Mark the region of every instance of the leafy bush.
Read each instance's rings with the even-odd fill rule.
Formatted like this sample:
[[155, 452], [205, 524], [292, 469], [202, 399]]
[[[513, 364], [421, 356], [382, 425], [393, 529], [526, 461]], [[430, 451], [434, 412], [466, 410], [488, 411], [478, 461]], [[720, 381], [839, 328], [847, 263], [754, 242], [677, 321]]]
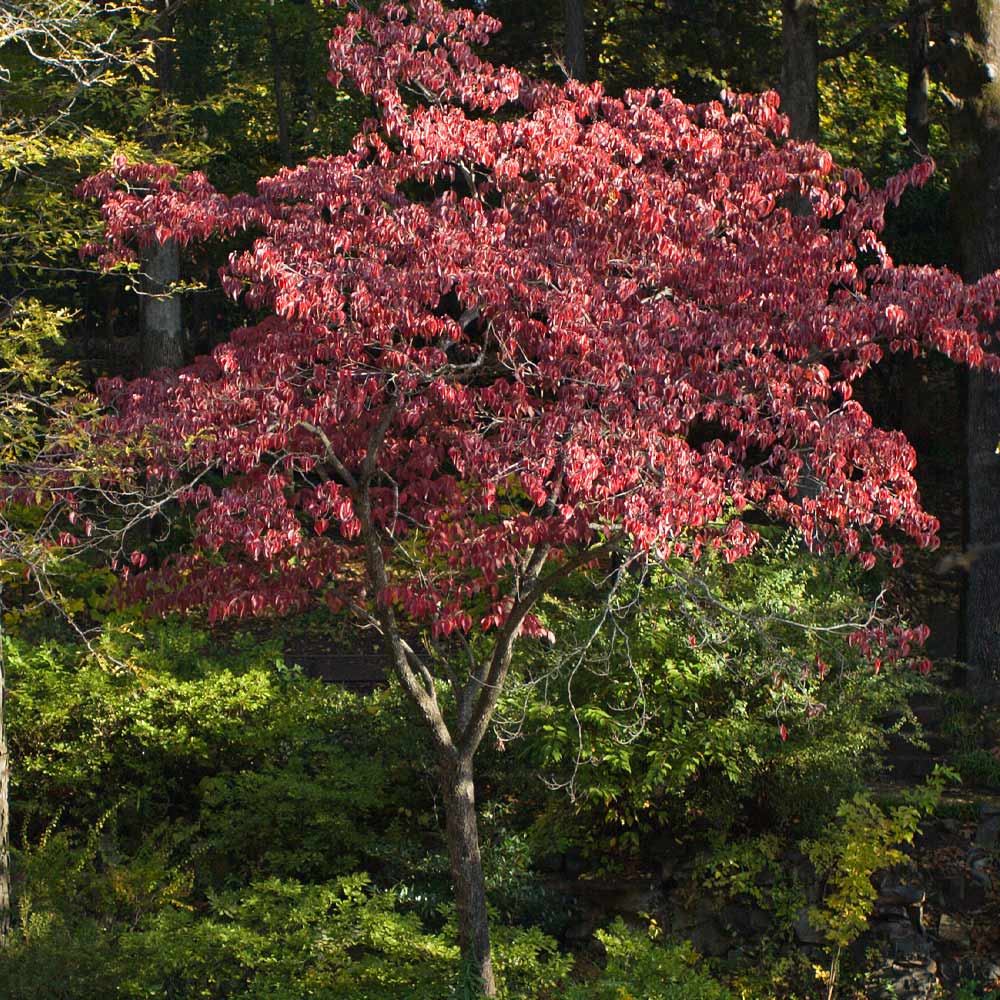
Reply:
[[14, 814], [37, 835], [58, 811], [62, 828], [90, 828], [113, 806], [117, 806], [105, 832], [129, 853], [159, 824], [182, 822], [198, 826], [198, 840], [217, 876], [287, 875], [323, 879], [393, 857], [383, 838], [399, 820], [413, 831], [413, 814], [432, 815], [433, 786], [428, 780], [423, 747], [397, 715], [399, 694], [390, 690], [363, 698], [284, 667], [278, 643], [237, 636], [223, 649], [206, 633], [176, 621], [108, 630], [102, 640], [105, 663], [69, 643], [8, 641]]
[[[72, 924], [57, 913], [33, 913], [22, 927], [0, 972], [0, 993], [11, 1000], [33, 1000], [58, 996], [67, 1000], [92, 1000], [96, 995], [136, 1000], [170, 997], [183, 1000], [300, 1000], [305, 996], [328, 1000], [442, 1000], [461, 988], [461, 969], [453, 922], [448, 920], [441, 931], [428, 931], [415, 914], [401, 912], [392, 893], [374, 891], [367, 876], [356, 874], [313, 885], [270, 878], [237, 891], [212, 893], [203, 909], [172, 899], [133, 926], [119, 925], [112, 934], [87, 919]], [[559, 953], [555, 941], [538, 930], [503, 927], [495, 935], [496, 963], [503, 997], [518, 1000], [550, 996], [571, 969], [572, 959]]]
[[[544, 615], [557, 634], [574, 634], [560, 665], [542, 653], [524, 667], [531, 683], [512, 693], [506, 711], [524, 738], [519, 751], [527, 762], [557, 784], [571, 784], [576, 794], [571, 811], [549, 799], [547, 837], [555, 830], [598, 851], [637, 852], [645, 834], [658, 828], [679, 829], [701, 839], [708, 829], [722, 841], [731, 827], [814, 833], [878, 766], [885, 739], [884, 717], [892, 710], [906, 719], [905, 697], [927, 682], [908, 669], [879, 670], [845, 642], [851, 622], [865, 619], [870, 605], [857, 572], [839, 560], [816, 560], [786, 535], [772, 540], [754, 556], [731, 565], [707, 555], [695, 566], [679, 563], [638, 582], [621, 573], [616, 604], [602, 605], [599, 592], [568, 594], [547, 604]], [[620, 664], [628, 659], [632, 676]]]
[[889, 869], [905, 861], [904, 846], [912, 844], [922, 819], [935, 810], [946, 782], [958, 778], [954, 771], [937, 766], [924, 785], [909, 790], [901, 803], [885, 808], [874, 802], [868, 794], [860, 793], [837, 808], [837, 821], [828, 825], [819, 838], [803, 840], [802, 847], [827, 885], [822, 906], [811, 909], [809, 916], [810, 922], [825, 933], [828, 940], [839, 949], [848, 946], [865, 930], [878, 894], [871, 878], [876, 872]]
[[1000, 760], [997, 755], [983, 748], [977, 748], [964, 751], [953, 755], [950, 760], [951, 765], [959, 772], [965, 782], [985, 788], [1000, 789]]
[[607, 964], [596, 978], [588, 982], [571, 984], [562, 995], [567, 1000], [731, 1000], [732, 994], [709, 975], [697, 968], [697, 955], [688, 945], [664, 945], [655, 940], [655, 934], [631, 929], [619, 918], [608, 928], [595, 933], [607, 954]]

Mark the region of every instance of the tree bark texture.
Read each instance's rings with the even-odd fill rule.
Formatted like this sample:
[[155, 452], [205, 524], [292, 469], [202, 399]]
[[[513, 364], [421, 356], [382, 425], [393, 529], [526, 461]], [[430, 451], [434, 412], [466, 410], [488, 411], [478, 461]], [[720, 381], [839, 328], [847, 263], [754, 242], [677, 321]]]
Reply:
[[817, 0], [782, 0], [782, 67], [780, 89], [783, 113], [789, 117], [791, 136], [804, 141], [816, 141], [819, 136], [818, 82], [819, 50]]
[[[970, 282], [1000, 267], [1000, 82], [1000, 0], [957, 0], [952, 4], [953, 26], [960, 41], [948, 68], [951, 88], [964, 104], [954, 123], [958, 138], [971, 144], [972, 151], [962, 165], [953, 185], [952, 215], [958, 241], [963, 276]], [[972, 687], [983, 700], [994, 701], [1000, 691], [1000, 456], [996, 455], [1000, 431], [1000, 377], [974, 372], [968, 376], [967, 415], [967, 544], [975, 555], [970, 565], [965, 598], [963, 643]]]
[[923, 0], [910, 0], [907, 17], [908, 47], [908, 69], [905, 114], [906, 131], [909, 139], [922, 154], [927, 152], [929, 141], [929, 15]]
[[268, 13], [267, 19], [269, 38], [270, 55], [272, 67], [277, 124], [279, 157], [282, 163], [287, 166], [291, 164], [291, 154], [289, 132], [289, 120], [281, 55], [281, 50], [276, 21], [273, 11]]
[[0, 950], [5, 949], [8, 943], [11, 925], [11, 880], [9, 846], [9, 760], [6, 730], [6, 707], [5, 700], [6, 662], [3, 645], [4, 638], [2, 617], [3, 613], [2, 590], [0, 590]]
[[[173, 368], [182, 366], [185, 355], [180, 299], [167, 294], [169, 287], [180, 279], [179, 249], [175, 240], [164, 243], [155, 242], [140, 252], [141, 281], [139, 347], [139, 367], [144, 375], [160, 368]], [[174, 85], [175, 57], [172, 36], [177, 7], [166, 0], [160, 0], [158, 14], [153, 23], [155, 31], [153, 46], [156, 84], [165, 107], [169, 106]], [[145, 137], [151, 149], [156, 152], [162, 148], [166, 135], [151, 132]]]
[[585, 83], [588, 78], [586, 51], [585, 16], [585, 0], [564, 0], [565, 18], [565, 51], [566, 69], [571, 77]]
[[185, 345], [180, 296], [170, 293], [170, 287], [180, 279], [179, 249], [175, 240], [171, 239], [163, 243], [154, 242], [142, 252], [143, 283], [141, 302], [140, 360], [142, 372], [146, 374], [157, 369], [181, 367], [185, 360]]
[[449, 754], [443, 758], [441, 767], [446, 823], [446, 833], [457, 913], [460, 944], [463, 959], [470, 968], [485, 996], [496, 997], [496, 985], [492, 965], [485, 885], [480, 851], [475, 803], [473, 762], [471, 754]]

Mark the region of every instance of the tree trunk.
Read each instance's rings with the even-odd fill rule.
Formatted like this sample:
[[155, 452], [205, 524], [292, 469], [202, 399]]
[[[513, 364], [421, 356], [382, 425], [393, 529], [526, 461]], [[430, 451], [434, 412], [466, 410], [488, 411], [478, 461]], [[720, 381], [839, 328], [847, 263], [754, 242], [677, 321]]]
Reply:
[[6, 724], [5, 686], [6, 680], [6, 663], [4, 648], [2, 588], [0, 590], [0, 950], [5, 949], [8, 943], [11, 924], [11, 883], [9, 845], [9, 763]]
[[929, 13], [920, 0], [910, 0], [907, 19], [908, 41], [908, 69], [905, 117], [907, 136], [922, 154], [927, 152], [929, 140], [929, 68], [928, 64], [929, 42]]
[[160, 368], [178, 368], [185, 361], [185, 348], [180, 297], [170, 293], [170, 288], [180, 277], [179, 249], [175, 240], [171, 239], [163, 243], [154, 242], [142, 252], [143, 285], [140, 311], [142, 320], [140, 338], [141, 370], [145, 374]]
[[819, 50], [818, 35], [817, 0], [782, 0], [782, 68], [780, 89], [783, 113], [789, 117], [791, 136], [806, 141], [816, 141], [819, 135], [818, 84]]
[[484, 995], [488, 997], [496, 996], [496, 986], [492, 966], [485, 886], [481, 860], [475, 804], [473, 763], [471, 755], [453, 753], [444, 757], [441, 765], [442, 783], [446, 820], [446, 834], [457, 910], [459, 937], [464, 964], [475, 976]]
[[281, 60], [281, 52], [276, 21], [273, 11], [268, 13], [267, 19], [277, 121], [279, 158], [284, 165], [288, 166], [291, 162], [291, 155], [289, 133], [289, 122]]
[[[957, 233], [963, 277], [971, 281], [1000, 267], [1000, 90], [996, 67], [1000, 65], [1000, 0], [955, 0], [952, 8], [958, 44], [948, 70], [952, 89], [963, 102], [963, 110], [955, 120], [956, 138], [971, 145], [972, 151], [956, 175], [952, 195], [952, 217]], [[996, 450], [1000, 434], [1000, 377], [973, 372], [968, 377], [967, 414], [967, 542], [975, 557], [970, 567], [965, 598], [963, 643], [973, 689], [986, 701], [995, 700], [1000, 684], [1000, 463]]]
[[564, 6], [565, 14], [565, 52], [566, 70], [573, 79], [586, 82], [588, 77], [587, 70], [585, 24], [585, 0], [565, 0]]
[[[173, 239], [163, 243], [155, 242], [140, 252], [141, 278], [139, 363], [142, 374], [148, 374], [156, 369], [181, 367], [185, 359], [185, 355], [180, 298], [168, 294], [169, 288], [180, 279], [180, 262], [178, 245]], [[158, 15], [154, 22], [155, 33], [153, 47], [157, 88], [165, 110], [169, 108], [175, 75], [175, 56], [172, 37], [176, 14], [176, 5], [171, 5], [170, 0], [161, 0]], [[171, 136], [164, 134], [147, 134], [147, 143], [157, 153]], [[164, 125], [169, 127], [170, 117], [165, 116]]]

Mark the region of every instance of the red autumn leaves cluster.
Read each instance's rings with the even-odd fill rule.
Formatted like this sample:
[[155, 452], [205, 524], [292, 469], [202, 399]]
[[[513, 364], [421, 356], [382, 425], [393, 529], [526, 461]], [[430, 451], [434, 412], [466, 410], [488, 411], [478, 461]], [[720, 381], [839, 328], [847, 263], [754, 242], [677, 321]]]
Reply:
[[[497, 26], [490, 18], [420, 0], [350, 14], [330, 43], [332, 81], [347, 80], [377, 108], [346, 154], [317, 159], [260, 181], [255, 194], [224, 197], [199, 174], [180, 179], [167, 167], [120, 163], [82, 187], [102, 202], [107, 236], [95, 251], [106, 264], [134, 258], [137, 245], [174, 238], [183, 244], [248, 232], [253, 240], [221, 269], [224, 287], [263, 317], [186, 370], [104, 387], [118, 437], [153, 436], [152, 473], [179, 481], [209, 466], [223, 478], [189, 491], [197, 531], [192, 549], [147, 579], [167, 603], [206, 605], [215, 617], [294, 609], [320, 596], [337, 605], [389, 600], [407, 619], [443, 635], [501, 627], [526, 555], [544, 546], [556, 561], [614, 537], [630, 551], [667, 556], [717, 546], [732, 560], [751, 552], [757, 534], [741, 517], [749, 508], [798, 527], [810, 546], [851, 553], [870, 565], [880, 553], [898, 561], [900, 536], [933, 545], [937, 524], [921, 507], [912, 473], [915, 453], [902, 434], [876, 428], [851, 387], [887, 350], [934, 351], [978, 365], [1000, 291], [994, 275], [971, 287], [946, 270], [894, 266], [878, 239], [885, 207], [932, 168], [923, 162], [881, 191], [870, 191], [857, 171], [837, 169], [826, 151], [789, 140], [773, 93], [690, 107], [660, 89], [607, 97], [598, 86], [541, 84], [483, 61], [474, 51]], [[354, 483], [370, 482], [371, 523], [389, 566], [389, 592], [372, 594]]]

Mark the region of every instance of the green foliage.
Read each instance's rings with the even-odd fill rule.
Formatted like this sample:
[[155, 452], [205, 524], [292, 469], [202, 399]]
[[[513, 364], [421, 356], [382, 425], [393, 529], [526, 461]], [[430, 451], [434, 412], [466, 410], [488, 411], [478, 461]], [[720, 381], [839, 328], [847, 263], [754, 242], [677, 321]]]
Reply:
[[964, 782], [970, 784], [990, 789], [1000, 789], [1000, 760], [994, 753], [981, 748], [960, 752], [950, 757], [950, 765], [961, 775]]
[[346, 148], [365, 112], [359, 100], [323, 82], [329, 67], [327, 43], [334, 25], [342, 21], [342, 12], [320, 0], [280, 0], [266, 5], [254, 0], [236, 0], [222, 5], [215, 0], [198, 0], [178, 15], [175, 30], [178, 71], [176, 85], [178, 97], [187, 109], [192, 129], [208, 138], [207, 156], [198, 163], [222, 189], [245, 189], [254, 183], [262, 172], [282, 166], [275, 77], [281, 80], [281, 96], [288, 119], [290, 160], [299, 162]]
[[554, 781], [571, 783], [575, 794], [572, 816], [560, 818], [557, 805], [550, 805], [550, 826], [585, 831], [591, 848], [635, 853], [645, 834], [657, 828], [682, 828], [687, 836], [702, 837], [706, 828], [722, 841], [731, 825], [758, 820], [780, 831], [816, 832], [839, 801], [858, 791], [862, 778], [876, 771], [886, 732], [881, 719], [893, 709], [905, 714], [905, 694], [923, 683], [908, 669], [877, 672], [843, 642], [851, 621], [864, 620], [868, 605], [858, 576], [844, 563], [814, 559], [788, 537], [778, 537], [753, 557], [731, 566], [705, 555], [694, 571], [679, 564], [639, 585], [628, 579], [621, 582], [618, 605], [607, 611], [593, 594], [566, 595], [543, 610], [555, 633], [572, 637], [560, 669], [547, 658], [525, 665], [530, 684], [513, 690], [506, 708], [512, 718], [527, 706], [522, 755]]
[[698, 955], [687, 945], [669, 945], [657, 941], [658, 934], [655, 926], [644, 932], [628, 928], [619, 917], [609, 928], [595, 932], [607, 955], [606, 965], [597, 978], [589, 982], [573, 984], [561, 996], [568, 1000], [731, 1000], [732, 994], [698, 967]]
[[900, 804], [884, 809], [863, 792], [839, 806], [837, 813], [837, 822], [830, 824], [819, 838], [802, 841], [803, 849], [826, 884], [823, 906], [810, 909], [810, 922], [825, 933], [830, 943], [839, 948], [848, 947], [865, 929], [878, 893], [871, 879], [876, 872], [894, 867], [906, 859], [901, 847], [912, 843], [921, 820], [932, 812], [938, 803], [945, 784], [958, 777], [953, 771], [938, 766], [924, 785], [911, 790]]
[[59, 804], [64, 827], [81, 828], [94, 824], [109, 806], [109, 789], [121, 803], [111, 826], [126, 848], [152, 826], [179, 820], [198, 825], [200, 843], [216, 871], [327, 877], [396, 853], [385, 841], [394, 822], [412, 830], [414, 812], [431, 814], [426, 753], [397, 718], [405, 713], [398, 694], [386, 691], [365, 700], [282, 667], [279, 645], [249, 636], [233, 636], [227, 649], [191, 626], [178, 621], [132, 624], [111, 621], [97, 645], [100, 659], [69, 643], [16, 638], [8, 641], [14, 810], [32, 818], [32, 829], [45, 825]]
[[709, 852], [698, 867], [701, 885], [719, 899], [751, 902], [762, 910], [773, 915], [777, 932], [786, 937], [790, 936], [792, 924], [805, 901], [804, 889], [787, 863], [788, 843], [773, 834], [763, 834], [754, 838], [726, 843]]
[[[93, 922], [70, 923], [63, 914], [31, 912], [0, 971], [0, 991], [12, 1000], [58, 995], [66, 1000], [89, 1000], [96, 996], [113, 996], [128, 1000], [150, 1000], [166, 996], [187, 1000], [298, 1000], [306, 996], [329, 1000], [443, 1000], [459, 987], [459, 953], [451, 921], [439, 932], [428, 931], [416, 916], [399, 910], [392, 893], [374, 891], [367, 876], [356, 874], [317, 884], [269, 878], [235, 891], [211, 893], [203, 908], [166, 898], [158, 909], [129, 925], [119, 924], [115, 938], [106, 935], [88, 955], [86, 948], [99, 939]], [[559, 954], [554, 941], [535, 929], [504, 928], [496, 937], [495, 950], [502, 997], [519, 1000], [547, 996], [566, 977], [573, 960]]]

